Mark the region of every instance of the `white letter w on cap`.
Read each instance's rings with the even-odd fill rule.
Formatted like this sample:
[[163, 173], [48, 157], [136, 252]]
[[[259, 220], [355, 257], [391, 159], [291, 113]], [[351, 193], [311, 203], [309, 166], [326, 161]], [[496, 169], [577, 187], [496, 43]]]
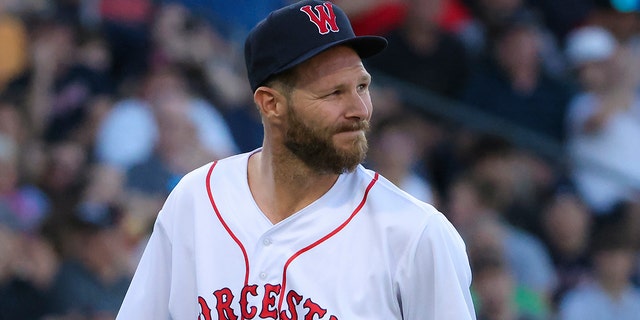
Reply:
[[315, 24], [318, 28], [320, 34], [326, 34], [330, 32], [338, 32], [339, 30], [336, 20], [336, 16], [333, 10], [331, 2], [326, 2], [322, 5], [315, 6], [315, 12], [312, 10], [310, 5], [307, 5], [300, 8], [300, 10], [308, 15], [311, 22]]

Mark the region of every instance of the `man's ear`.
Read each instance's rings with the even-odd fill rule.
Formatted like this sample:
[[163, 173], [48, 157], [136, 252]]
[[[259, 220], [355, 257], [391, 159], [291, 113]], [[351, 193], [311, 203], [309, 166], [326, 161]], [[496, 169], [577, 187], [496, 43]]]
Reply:
[[261, 86], [254, 91], [254, 101], [261, 115], [266, 118], [271, 118], [278, 117], [283, 114], [284, 114], [286, 102], [286, 98], [277, 90], [271, 87]]

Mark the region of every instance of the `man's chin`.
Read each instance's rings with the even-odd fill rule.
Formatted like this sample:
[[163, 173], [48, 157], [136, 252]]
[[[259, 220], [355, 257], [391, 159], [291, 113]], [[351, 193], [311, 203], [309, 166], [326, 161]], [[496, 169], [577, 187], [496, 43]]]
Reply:
[[333, 159], [326, 159], [328, 162], [318, 163], [316, 161], [315, 165], [312, 165], [318, 172], [327, 173], [339, 174], [349, 172], [353, 172], [362, 161], [364, 161], [364, 156], [361, 154], [357, 154], [353, 153], [351, 154], [343, 154]]
[[358, 164], [362, 163], [365, 159], [368, 150], [368, 146], [366, 140], [362, 139], [355, 142], [341, 150], [343, 164], [346, 172], [352, 172], [356, 168]]

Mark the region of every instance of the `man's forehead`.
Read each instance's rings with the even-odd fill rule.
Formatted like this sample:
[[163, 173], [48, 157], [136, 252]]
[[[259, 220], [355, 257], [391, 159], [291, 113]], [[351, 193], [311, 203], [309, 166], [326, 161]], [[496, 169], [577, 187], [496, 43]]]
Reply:
[[361, 59], [353, 49], [347, 46], [337, 46], [329, 49], [317, 55], [298, 66], [297, 71], [300, 81], [312, 81], [335, 73], [345, 69], [356, 69], [361, 68], [364, 74], [366, 72]]

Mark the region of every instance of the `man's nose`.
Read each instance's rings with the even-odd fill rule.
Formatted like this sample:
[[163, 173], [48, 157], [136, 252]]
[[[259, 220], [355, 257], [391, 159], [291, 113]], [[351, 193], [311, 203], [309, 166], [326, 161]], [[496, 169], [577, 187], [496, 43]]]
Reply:
[[345, 116], [348, 118], [355, 118], [359, 120], [368, 120], [370, 116], [371, 112], [371, 108], [370, 99], [368, 98], [368, 94], [364, 94], [354, 90], [349, 96], [348, 104], [349, 108]]

